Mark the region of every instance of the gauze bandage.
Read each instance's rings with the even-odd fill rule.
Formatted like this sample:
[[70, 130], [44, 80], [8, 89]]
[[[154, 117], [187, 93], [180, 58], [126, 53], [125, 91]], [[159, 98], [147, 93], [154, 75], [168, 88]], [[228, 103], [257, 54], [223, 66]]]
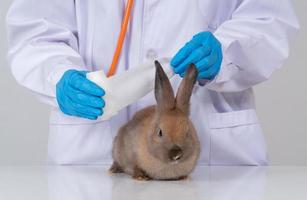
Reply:
[[[103, 97], [106, 103], [104, 110], [103, 108], [104, 113], [101, 120], [107, 120], [118, 113], [120, 110], [137, 101], [144, 96], [149, 93], [154, 89], [155, 79], [155, 66], [153, 61], [147, 63], [141, 64], [138, 66], [132, 67], [126, 71], [120, 72], [108, 78], [103, 71], [99, 71], [93, 72], [87, 74], [87, 78], [92, 81], [105, 90], [105, 96]], [[169, 59], [158, 59], [169, 79], [174, 76], [173, 71], [169, 63]]]

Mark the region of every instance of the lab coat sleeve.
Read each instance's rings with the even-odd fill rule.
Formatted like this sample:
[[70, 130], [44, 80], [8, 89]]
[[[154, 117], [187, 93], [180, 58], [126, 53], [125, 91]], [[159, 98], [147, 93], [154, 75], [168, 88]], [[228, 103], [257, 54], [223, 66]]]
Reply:
[[223, 60], [220, 72], [215, 79], [206, 85], [208, 89], [214, 90], [220, 92], [235, 92], [244, 90], [249, 88], [268, 79], [275, 70], [280, 68], [289, 55], [289, 43], [299, 28], [296, 16], [292, 8], [291, 2], [288, 0], [242, 0], [233, 12], [229, 20], [222, 23], [216, 30], [214, 34], [221, 43], [223, 50]]
[[11, 68], [12, 73], [18, 83], [31, 90], [44, 102], [54, 106], [58, 106], [55, 97], [56, 96], [55, 89], [56, 84], [66, 70], [70, 69], [85, 70], [83, 60], [78, 53], [78, 41], [76, 27], [76, 21], [74, 0], [15, 0], [8, 12], [7, 17], [7, 25], [9, 44], [8, 58]]

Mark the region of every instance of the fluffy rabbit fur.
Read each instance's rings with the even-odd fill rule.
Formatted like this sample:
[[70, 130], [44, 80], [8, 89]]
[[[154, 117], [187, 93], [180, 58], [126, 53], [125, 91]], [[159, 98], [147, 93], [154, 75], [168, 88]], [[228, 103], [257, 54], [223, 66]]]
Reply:
[[157, 105], [147, 107], [141, 110], [134, 115], [133, 119], [126, 124], [119, 130], [118, 134], [115, 138], [113, 145], [113, 156], [114, 162], [110, 169], [111, 173], [119, 173], [124, 172], [136, 179], [143, 180], [157, 179], [158, 180], [177, 180], [186, 178], [191, 173], [195, 166], [199, 156], [200, 150], [200, 146], [196, 131], [192, 123], [189, 118], [189, 103], [193, 88], [198, 74], [195, 67], [192, 63], [187, 70], [186, 75], [183, 79], [178, 90], [176, 97], [175, 96], [169, 80], [159, 62], [155, 61], [156, 68], [155, 87], [155, 96]]

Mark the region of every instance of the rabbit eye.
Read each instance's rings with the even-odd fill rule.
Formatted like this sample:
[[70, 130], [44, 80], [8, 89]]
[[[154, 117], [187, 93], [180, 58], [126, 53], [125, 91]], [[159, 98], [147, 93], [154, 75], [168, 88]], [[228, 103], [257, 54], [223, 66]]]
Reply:
[[159, 137], [162, 137], [163, 136], [162, 131], [161, 129], [160, 129], [157, 134], [158, 134]]

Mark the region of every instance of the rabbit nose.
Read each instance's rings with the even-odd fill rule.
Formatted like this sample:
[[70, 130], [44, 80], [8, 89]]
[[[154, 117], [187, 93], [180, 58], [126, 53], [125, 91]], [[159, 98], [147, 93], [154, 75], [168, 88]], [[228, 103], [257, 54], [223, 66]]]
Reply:
[[182, 149], [178, 146], [177, 145], [173, 147], [171, 148], [173, 149], [169, 150], [169, 158], [174, 161], [176, 161], [180, 159], [183, 155]]

